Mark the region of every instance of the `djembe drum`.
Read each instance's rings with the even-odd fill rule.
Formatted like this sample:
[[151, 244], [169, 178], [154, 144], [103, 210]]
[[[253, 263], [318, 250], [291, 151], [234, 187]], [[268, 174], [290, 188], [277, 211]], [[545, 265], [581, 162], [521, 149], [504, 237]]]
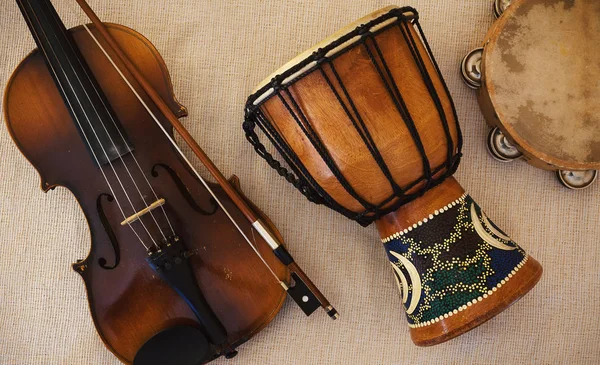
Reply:
[[[541, 266], [489, 220], [481, 209], [451, 176], [457, 168], [460, 156], [461, 136], [452, 100], [420, 27], [417, 12], [411, 8], [388, 7], [363, 18], [295, 58], [262, 83], [248, 99], [244, 127], [247, 137], [257, 152], [313, 202], [323, 204], [364, 225], [375, 222], [391, 263], [391, 267], [402, 294], [401, 299], [406, 312], [412, 338], [417, 345], [431, 345], [443, 342], [469, 330], [497, 314], [530, 290], [538, 281], [542, 271]], [[267, 136], [292, 171], [282, 166], [258, 139], [256, 125]]]
[[504, 162], [523, 159], [535, 167], [555, 171], [561, 183], [572, 190], [588, 187], [595, 180], [600, 164], [600, 48], [600, 2], [591, 0], [495, 0], [493, 13], [500, 16], [486, 36], [482, 47], [472, 50], [463, 60], [461, 67], [463, 78], [467, 85], [477, 90], [479, 104], [486, 120], [492, 128], [487, 139], [488, 150], [495, 159]]

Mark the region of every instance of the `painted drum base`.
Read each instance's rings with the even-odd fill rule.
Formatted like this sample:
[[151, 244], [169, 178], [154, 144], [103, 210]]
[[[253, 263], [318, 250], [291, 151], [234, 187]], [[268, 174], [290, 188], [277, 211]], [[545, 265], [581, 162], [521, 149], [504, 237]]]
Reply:
[[506, 308], [530, 290], [539, 281], [542, 271], [541, 265], [526, 253], [523, 249], [495, 224], [453, 178], [449, 178], [440, 185], [428, 191], [421, 197], [380, 219], [377, 223], [401, 296], [401, 302], [406, 314], [413, 341], [420, 346], [434, 345], [449, 340], [483, 323]]
[[526, 261], [512, 278], [502, 286], [490, 297], [469, 306], [465, 310], [459, 311], [455, 314], [428, 326], [413, 328], [410, 329], [411, 338], [416, 345], [421, 346], [430, 346], [442, 343], [460, 335], [484, 323], [504, 310], [517, 301], [534, 287], [540, 279], [543, 270], [539, 262], [528, 255]]

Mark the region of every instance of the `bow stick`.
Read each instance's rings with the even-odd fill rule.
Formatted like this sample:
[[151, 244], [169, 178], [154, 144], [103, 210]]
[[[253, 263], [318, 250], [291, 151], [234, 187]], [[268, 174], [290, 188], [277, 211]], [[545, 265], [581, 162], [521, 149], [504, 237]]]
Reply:
[[[320, 305], [332, 319], [337, 319], [339, 316], [336, 310], [297, 264], [278, 238], [259, 217], [214, 164], [158, 94], [139, 72], [132, 62], [127, 57], [98, 17], [84, 0], [76, 0], [84, 12], [92, 22], [115, 54], [176, 131], [190, 148], [252, 225], [253, 229], [257, 231], [269, 245], [278, 259], [288, 267], [295, 283], [293, 288], [276, 278], [282, 286], [307, 315], [311, 313]], [[261, 255], [224, 207], [208, 185], [177, 146], [172, 138], [167, 134], [170, 141], [176, 148], [210, 193], [217, 201], [232, 222], [259, 256]], [[91, 35], [118, 72], [143, 104], [144, 102], [91, 32], [88, 27], [84, 25], [87, 31]], [[264, 259], [263, 261], [270, 271], [275, 275]], [[157, 124], [162, 127], [155, 117]], [[149, 112], [148, 106], [144, 105]]]

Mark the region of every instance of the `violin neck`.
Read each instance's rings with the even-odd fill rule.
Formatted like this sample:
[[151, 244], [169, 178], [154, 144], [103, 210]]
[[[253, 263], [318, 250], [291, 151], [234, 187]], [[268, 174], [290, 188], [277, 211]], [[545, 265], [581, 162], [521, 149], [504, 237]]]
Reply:
[[98, 166], [102, 166], [124, 155], [133, 151], [133, 146], [128, 139], [118, 119], [85, 61], [72, 36], [63, 23], [49, 0], [16, 0], [39, 50], [44, 58], [53, 79], [89, 152], [91, 157]]

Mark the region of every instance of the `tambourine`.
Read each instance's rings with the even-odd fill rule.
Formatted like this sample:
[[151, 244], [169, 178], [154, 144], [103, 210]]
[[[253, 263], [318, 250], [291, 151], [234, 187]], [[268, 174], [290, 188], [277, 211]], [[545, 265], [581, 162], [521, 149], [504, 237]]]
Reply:
[[479, 104], [487, 122], [492, 127], [487, 140], [488, 150], [495, 159], [506, 162], [521, 158], [536, 167], [555, 171], [560, 182], [568, 188], [579, 189], [587, 187], [595, 180], [600, 164], [600, 58], [600, 2], [591, 0], [496, 0], [494, 4], [494, 14], [499, 17], [485, 38], [483, 47], [472, 50], [462, 61], [461, 70], [463, 78], [467, 85], [477, 90]]
[[[538, 281], [542, 272], [540, 264], [528, 255], [505, 233], [497, 227], [452, 176], [460, 160], [462, 139], [452, 99], [423, 32], [416, 9], [389, 7], [380, 10], [350, 25], [293, 59], [261, 83], [247, 100], [244, 130], [255, 151], [311, 201], [324, 205], [366, 226], [375, 221], [390, 262], [390, 267], [402, 294], [400, 300], [406, 312], [412, 338], [417, 345], [434, 345], [464, 333], [499, 313], [531, 289]], [[288, 167], [278, 161], [259, 139], [259, 134], [266, 136]]]

